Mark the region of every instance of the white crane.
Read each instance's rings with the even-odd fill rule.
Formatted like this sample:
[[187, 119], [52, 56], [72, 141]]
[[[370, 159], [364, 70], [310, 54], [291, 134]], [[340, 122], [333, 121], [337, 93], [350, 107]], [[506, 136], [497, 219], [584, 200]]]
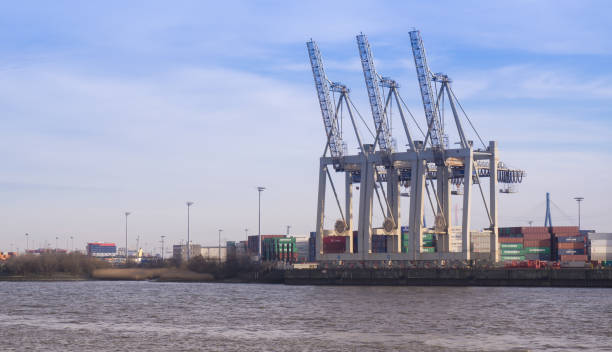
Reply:
[[376, 71], [373, 58], [368, 40], [364, 33], [356, 36], [360, 56], [368, 95], [374, 121], [376, 132], [374, 146], [378, 143], [381, 150], [388, 152], [392, 152], [392, 137], [383, 106], [381, 94], [379, 87], [380, 86], [381, 78]]

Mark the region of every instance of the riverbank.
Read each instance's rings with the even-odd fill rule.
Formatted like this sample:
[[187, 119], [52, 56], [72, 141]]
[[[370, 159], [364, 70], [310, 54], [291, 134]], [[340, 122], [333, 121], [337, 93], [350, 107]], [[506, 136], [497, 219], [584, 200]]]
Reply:
[[175, 268], [106, 268], [94, 270], [91, 275], [87, 275], [64, 273], [54, 273], [42, 275], [38, 274], [16, 275], [0, 275], [0, 282], [5, 281], [83, 281], [87, 280], [114, 281], [146, 281], [169, 282], [209, 282], [232, 283], [269, 283], [282, 284], [284, 281], [284, 271], [278, 271], [243, 272], [230, 277], [222, 276], [216, 277], [211, 273], [199, 273], [187, 269]]
[[297, 285], [330, 285], [393, 286], [493, 286], [526, 287], [589, 287], [612, 288], [612, 269], [583, 269], [574, 268], [542, 270], [528, 269], [509, 269], [505, 268], [489, 269], [382, 269], [345, 268], [298, 270], [272, 270], [253, 272], [242, 272], [230, 277], [217, 277], [210, 273], [201, 273], [179, 268], [111, 268], [94, 270], [91, 276], [60, 273], [49, 275], [0, 276], [0, 281], [82, 281], [86, 280], [119, 281], [191, 282], [244, 283], [259, 283]]
[[409, 286], [512, 286], [535, 287], [595, 287], [612, 288], [612, 269], [589, 269], [575, 268], [553, 269], [509, 269], [505, 268], [485, 269], [363, 269], [349, 269], [340, 268], [336, 269], [294, 270], [284, 272], [284, 283], [290, 285], [365, 285], [369, 286], [380, 285]]

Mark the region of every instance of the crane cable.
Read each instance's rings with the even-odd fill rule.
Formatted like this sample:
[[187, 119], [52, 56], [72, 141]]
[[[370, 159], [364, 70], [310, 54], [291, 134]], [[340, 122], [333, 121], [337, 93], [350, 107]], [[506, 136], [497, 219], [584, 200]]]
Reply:
[[375, 136], [358, 110], [352, 101], [347, 94], [346, 99], [350, 103], [354, 110], [358, 115], [361, 120], [364, 124], [366, 128], [372, 137], [375, 138]]
[[401, 95], [398, 94], [398, 98], [399, 97], [401, 102], [404, 107], [408, 112], [416, 126], [423, 136], [423, 137], [427, 136], [425, 134], [416, 120], [414, 116], [409, 109], [401, 96]]
[[481, 137], [465, 111], [456, 96], [452, 88], [448, 84], [447, 88], [448, 87], [455, 101], [456, 101], [464, 115], [480, 141], [483, 145], [483, 146], [486, 150], [486, 145]]

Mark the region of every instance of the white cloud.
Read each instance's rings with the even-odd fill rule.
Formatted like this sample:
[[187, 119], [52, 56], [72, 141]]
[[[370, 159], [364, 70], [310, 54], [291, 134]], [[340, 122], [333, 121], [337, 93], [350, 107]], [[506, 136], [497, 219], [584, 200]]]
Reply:
[[513, 65], [491, 69], [466, 71], [453, 74], [454, 83], [456, 94], [462, 98], [491, 98], [514, 99], [520, 98], [537, 99], [555, 99], [578, 100], [605, 99], [612, 98], [612, 75], [603, 74], [593, 77], [589, 75], [581, 76], [577, 73], [567, 69], [554, 69], [533, 65]]

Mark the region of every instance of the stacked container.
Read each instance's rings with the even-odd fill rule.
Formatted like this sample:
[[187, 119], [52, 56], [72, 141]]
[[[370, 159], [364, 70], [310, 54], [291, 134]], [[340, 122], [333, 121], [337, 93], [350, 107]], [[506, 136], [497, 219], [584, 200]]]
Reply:
[[578, 227], [572, 226], [563, 226], [561, 227], [551, 227], [550, 230], [553, 237], [553, 257], [560, 262], [568, 266], [582, 266], [588, 259], [586, 248], [587, 237], [580, 234]]
[[551, 261], [551, 236], [547, 227], [520, 227], [523, 237], [523, 246], [525, 258], [527, 260], [540, 260]]
[[[248, 250], [251, 255], [255, 255], [259, 253], [259, 239], [258, 235], [250, 235], [252, 236], [248, 236]], [[283, 238], [287, 236], [283, 235], [261, 235], [261, 237], [262, 243], [265, 239], [270, 238]]]
[[310, 232], [309, 243], [309, 249], [308, 262], [312, 262], [316, 261], [316, 232]]
[[499, 228], [499, 243], [501, 254], [501, 261], [544, 260], [551, 260], [551, 236], [548, 227], [507, 227], [503, 228]]
[[421, 253], [432, 253], [436, 252], [436, 237], [434, 233], [423, 233], [422, 238], [422, 244]]
[[521, 261], [525, 260], [525, 255], [523, 243], [523, 235], [520, 230], [518, 231], [513, 227], [508, 227], [504, 228], [499, 228], [498, 231], [499, 236], [498, 240], [500, 248], [500, 261]]
[[307, 262], [309, 259], [309, 237], [296, 236], [295, 238], [296, 246], [297, 262]]
[[387, 242], [388, 236], [386, 235], [372, 235], [372, 253], [386, 253], [387, 251]]
[[345, 253], [347, 246], [347, 241], [350, 239], [346, 236], [325, 236], [323, 239], [323, 253]]
[[275, 237], [273, 238], [267, 238], [263, 239], [262, 246], [263, 251], [262, 252], [263, 260], [270, 261], [274, 261], [295, 262], [297, 259], [296, 245], [296, 241], [294, 237], [284, 238]]
[[403, 253], [407, 253], [409, 252], [410, 244], [410, 231], [408, 226], [402, 226], [401, 229], [401, 252]]
[[612, 266], [612, 233], [588, 233], [588, 239], [590, 243], [590, 260], [598, 263], [604, 266]]
[[485, 253], [490, 252], [491, 232], [487, 231], [482, 232], [471, 232], [470, 235], [471, 242], [471, 246], [470, 250], [475, 253]]

